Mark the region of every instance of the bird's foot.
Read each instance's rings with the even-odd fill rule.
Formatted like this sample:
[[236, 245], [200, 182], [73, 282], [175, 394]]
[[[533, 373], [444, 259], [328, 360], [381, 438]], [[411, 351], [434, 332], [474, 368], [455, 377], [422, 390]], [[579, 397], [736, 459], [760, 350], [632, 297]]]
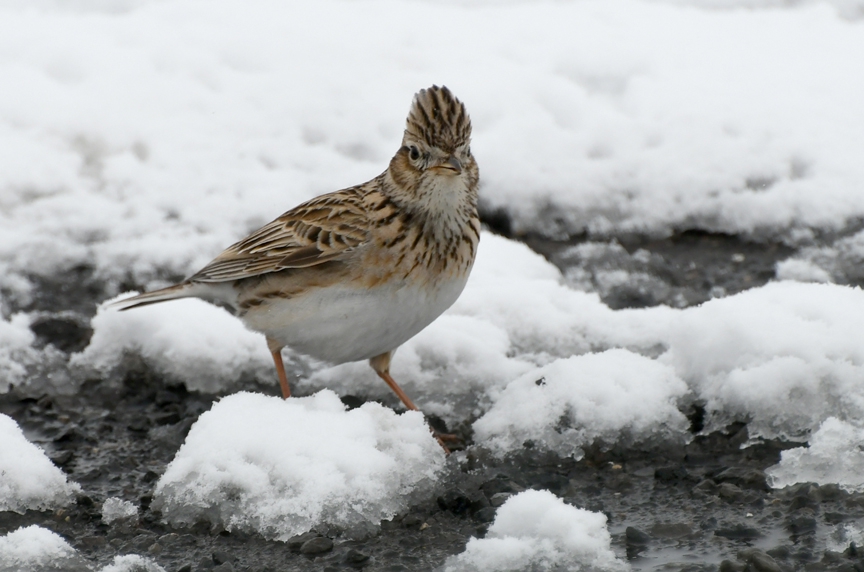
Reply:
[[438, 431], [433, 428], [430, 428], [432, 435], [436, 439], [447, 455], [451, 454], [451, 450], [447, 443], [455, 444], [456, 448], [460, 449], [464, 449], [464, 442], [462, 438], [457, 435], [448, 433], [443, 433]]

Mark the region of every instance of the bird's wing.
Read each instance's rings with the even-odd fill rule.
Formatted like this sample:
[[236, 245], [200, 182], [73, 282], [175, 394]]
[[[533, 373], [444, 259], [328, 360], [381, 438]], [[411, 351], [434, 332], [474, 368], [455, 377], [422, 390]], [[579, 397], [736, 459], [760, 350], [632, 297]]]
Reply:
[[318, 197], [296, 207], [227, 249], [188, 280], [194, 282], [221, 282], [237, 280], [292, 268], [304, 268], [339, 259], [351, 250], [367, 241], [369, 232], [368, 224], [369, 218], [357, 187]]

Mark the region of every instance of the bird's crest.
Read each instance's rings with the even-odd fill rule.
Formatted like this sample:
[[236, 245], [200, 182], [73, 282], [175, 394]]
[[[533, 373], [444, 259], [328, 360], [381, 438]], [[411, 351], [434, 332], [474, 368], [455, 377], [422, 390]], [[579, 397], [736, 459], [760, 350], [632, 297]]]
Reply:
[[452, 93], [446, 86], [439, 87], [434, 85], [429, 88], [420, 90], [415, 96], [408, 117], [403, 142], [412, 138], [423, 141], [429, 145], [448, 152], [453, 152], [456, 148], [469, 142], [471, 135], [471, 122], [463, 104]]

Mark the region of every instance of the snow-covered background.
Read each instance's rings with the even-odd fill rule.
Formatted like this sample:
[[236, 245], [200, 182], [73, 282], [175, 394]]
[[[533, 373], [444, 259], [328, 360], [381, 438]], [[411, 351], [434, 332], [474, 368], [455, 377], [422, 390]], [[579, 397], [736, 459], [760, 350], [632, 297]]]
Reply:
[[160, 272], [190, 273], [239, 236], [310, 196], [361, 182], [378, 174], [397, 147], [412, 93], [435, 82], [449, 85], [467, 104], [475, 126], [474, 147], [482, 172], [484, 201], [513, 213], [518, 227], [555, 235], [589, 229], [602, 234], [627, 229], [661, 233], [689, 225], [733, 232], [781, 234], [791, 240], [805, 240], [813, 227], [837, 228], [864, 214], [864, 111], [864, 77], [860, 55], [864, 50], [860, 1], [804, 2], [741, 1], [707, 3], [727, 10], [707, 9], [697, 1], [592, 0], [568, 2], [519, 2], [325, 1], [312, 3], [210, 1], [6, 1], [0, 4], [0, 69], [5, 87], [0, 93], [0, 257], [4, 286], [23, 290], [20, 273], [50, 273], [82, 263], [93, 264], [105, 278], [149, 278]]
[[[273, 376], [264, 341], [218, 308], [190, 300], [120, 314], [102, 307], [92, 320], [93, 338], [67, 365], [55, 348], [39, 348], [29, 326], [35, 316], [9, 310], [27, 306], [37, 281], [85, 264], [117, 295], [125, 282], [152, 288], [197, 269], [230, 243], [306, 198], [371, 179], [383, 170], [398, 145], [412, 93], [434, 83], [447, 85], [465, 102], [474, 123], [473, 149], [481, 168], [483, 209], [507, 211], [516, 235], [528, 231], [555, 238], [585, 231], [599, 238], [632, 231], [658, 236], [693, 228], [785, 242], [799, 250], [777, 266], [777, 282], [695, 307], [612, 310], [525, 245], [484, 232], [473, 277], [457, 305], [396, 353], [392, 374], [425, 410], [454, 423], [473, 423], [475, 445], [503, 457], [527, 441], [577, 459], [588, 445], [678, 442], [688, 437], [684, 408], [695, 402], [706, 404], [708, 431], [736, 420], [748, 421], [751, 438], [811, 440], [812, 448], [787, 451], [772, 476], [777, 487], [807, 479], [864, 489], [858, 456], [839, 468], [827, 461], [861, 443], [864, 425], [864, 292], [844, 285], [864, 277], [864, 233], [854, 233], [864, 207], [864, 1], [585, 0], [568, 2], [404, 1], [237, 2], [233, 0], [5, 1], [0, 2], [0, 391], [34, 382], [33, 372], [60, 365], [64, 373], [49, 376], [51, 391], [70, 392], [87, 376], [109, 377], [130, 353], [193, 391], [226, 391], [242, 376]], [[244, 407], [228, 396], [201, 419], [157, 488], [157, 500], [180, 521], [192, 515], [282, 538], [314, 523], [382, 519], [433, 486], [441, 460], [416, 460], [434, 441], [411, 419], [375, 407], [346, 412], [331, 395], [322, 392], [291, 405], [276, 402]], [[11, 470], [13, 454], [29, 455], [9, 488], [0, 483], [0, 506], [15, 510], [56, 506], [78, 490], [7, 421], [0, 425], [0, 470]], [[255, 448], [260, 435], [238, 428], [232, 456], [215, 456], [198, 434], [211, 422], [246, 428], [267, 408], [296, 407], [298, 417], [333, 430], [312, 448]], [[494, 537], [471, 545], [453, 569], [470, 569], [501, 541], [514, 549], [512, 567], [546, 545], [565, 551], [579, 541], [543, 534], [513, 524], [521, 518], [514, 504], [493, 527]], [[302, 393], [326, 389], [388, 399], [388, 390], [363, 363], [331, 367], [295, 357]], [[601, 538], [591, 548], [615, 569], [598, 515], [570, 514], [547, 499], [541, 503], [580, 534]], [[334, 477], [312, 492], [294, 488], [296, 463], [278, 461], [306, 456]], [[280, 514], [270, 501], [288, 491], [304, 504], [304, 524], [283, 524], [296, 502]], [[370, 466], [333, 468], [334, 459], [365, 447], [382, 452]], [[66, 559], [75, 556], [57, 540], [33, 531], [17, 533]], [[347, 517], [327, 508], [351, 498], [357, 510]], [[214, 506], [227, 487], [241, 501]], [[847, 236], [826, 244], [815, 239], [843, 230]]]

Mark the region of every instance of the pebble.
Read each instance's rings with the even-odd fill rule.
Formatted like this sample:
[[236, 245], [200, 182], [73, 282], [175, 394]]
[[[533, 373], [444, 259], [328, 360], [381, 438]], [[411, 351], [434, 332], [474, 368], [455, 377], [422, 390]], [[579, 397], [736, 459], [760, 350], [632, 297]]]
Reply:
[[83, 546], [89, 548], [100, 548], [108, 544], [106, 537], [102, 536], [85, 536], [80, 541]]
[[713, 480], [709, 479], [704, 479], [698, 483], [692, 490], [694, 494], [701, 495], [712, 495], [717, 494], [718, 488], [717, 484]]
[[758, 469], [746, 467], [731, 467], [721, 472], [714, 477], [714, 480], [719, 483], [730, 483], [740, 487], [765, 491], [770, 490], [764, 471]]
[[313, 555], [328, 552], [333, 549], [333, 541], [326, 537], [318, 537], [307, 541], [300, 548], [300, 553], [306, 555]]
[[762, 536], [762, 534], [758, 529], [741, 524], [737, 524], [717, 529], [714, 533], [715, 535], [731, 539], [740, 540], [756, 539]]
[[175, 533], [169, 533], [160, 537], [159, 541], [162, 545], [170, 547], [173, 546], [180, 541], [181, 538], [179, 534]]
[[724, 500], [728, 502], [733, 503], [740, 501], [744, 495], [744, 491], [739, 487], [731, 483], [725, 482], [720, 484], [717, 490], [717, 495]]
[[302, 546], [307, 542], [312, 539], [319, 537], [318, 533], [311, 531], [307, 532], [292, 538], [287, 541], [287, 545], [290, 551], [295, 552], [299, 552]]
[[747, 565], [742, 563], [735, 562], [727, 559], [721, 562], [719, 568], [719, 572], [745, 572]]
[[495, 507], [488, 507], [481, 509], [474, 514], [474, 518], [479, 521], [485, 523], [490, 523], [494, 521], [497, 511]]
[[781, 568], [772, 557], [762, 550], [755, 548], [750, 548], [739, 551], [738, 559], [747, 563], [749, 568], [756, 572], [782, 572]]
[[496, 493], [518, 493], [524, 491], [525, 489], [507, 477], [502, 475], [500, 475], [495, 478], [482, 484], [480, 488], [487, 498], [491, 499]]
[[348, 565], [353, 566], [364, 564], [370, 560], [370, 556], [356, 549], [350, 549], [347, 553], [345, 557], [345, 561]]
[[766, 551], [767, 554], [774, 558], [785, 559], [789, 558], [792, 553], [792, 549], [788, 546], [782, 545]]
[[651, 541], [651, 536], [647, 533], [637, 528], [631, 526], [626, 528], [625, 533], [625, 540], [627, 545], [638, 546], [647, 546]]
[[72, 450], [65, 450], [54, 453], [50, 457], [53, 463], [61, 467], [62, 467], [68, 464], [73, 460], [74, 454]]

